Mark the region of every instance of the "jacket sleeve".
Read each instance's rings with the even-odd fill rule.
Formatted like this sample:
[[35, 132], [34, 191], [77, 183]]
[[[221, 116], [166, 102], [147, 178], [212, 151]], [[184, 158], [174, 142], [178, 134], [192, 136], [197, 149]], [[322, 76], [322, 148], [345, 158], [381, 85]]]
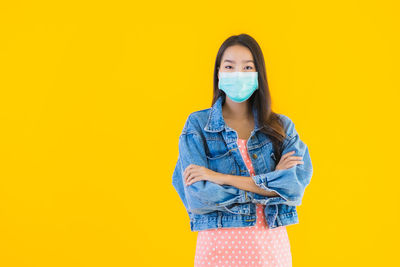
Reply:
[[229, 211], [229, 205], [236, 203], [240, 203], [251, 202], [245, 191], [229, 185], [221, 185], [208, 181], [203, 180], [195, 182], [188, 186], [185, 185], [183, 173], [187, 166], [194, 164], [208, 168], [208, 163], [205, 151], [205, 145], [202, 138], [197, 132], [191, 131], [183, 131], [179, 138], [179, 154], [176, 166], [173, 175], [173, 185], [180, 196], [188, 212], [191, 212], [197, 214], [203, 214], [216, 211], [216, 210]]
[[313, 169], [308, 147], [300, 138], [294, 126], [294, 124], [289, 118], [285, 116], [286, 126], [286, 137], [283, 143], [283, 148], [282, 155], [294, 150], [295, 152], [292, 156], [301, 156], [304, 163], [302, 164], [297, 164], [288, 169], [276, 170], [270, 172], [258, 174], [251, 176], [257, 186], [268, 191], [273, 191], [280, 195], [276, 197], [268, 197], [265, 203], [266, 205], [279, 204], [284, 204], [294, 206], [300, 206], [306, 188], [310, 182], [313, 173]]

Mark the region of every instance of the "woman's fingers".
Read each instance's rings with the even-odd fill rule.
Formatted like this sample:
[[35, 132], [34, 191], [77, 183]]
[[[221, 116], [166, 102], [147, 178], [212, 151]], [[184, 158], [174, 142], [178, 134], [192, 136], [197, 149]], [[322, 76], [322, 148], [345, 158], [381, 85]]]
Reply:
[[191, 180], [195, 178], [195, 176], [194, 175], [190, 173], [186, 181], [185, 182], [187, 186], [191, 181]]
[[196, 176], [194, 171], [193, 170], [189, 170], [187, 173], [185, 180], [186, 184], [187, 183]]
[[184, 175], [186, 175], [189, 170], [193, 168], [193, 166], [195, 165], [191, 164], [189, 165], [188, 165], [184, 171]]
[[[188, 185], [195, 182], [196, 181], [201, 180], [200, 177], [201, 177], [202, 173], [199, 167], [201, 167], [196, 165], [190, 166], [190, 165], [186, 168], [184, 178], [186, 186], [187, 185]], [[199, 178], [200, 179], [195, 180], [195, 178]]]
[[198, 181], [199, 181], [203, 180], [196, 177], [194, 177], [194, 178], [189, 181], [191, 182], [189, 182], [185, 185], [190, 185]]
[[186, 185], [189, 185], [197, 181], [203, 180], [201, 174], [197, 173], [191, 173], [187, 181], [186, 180]]
[[298, 164], [304, 164], [304, 161], [300, 160], [304, 157], [298, 156], [286, 156], [286, 158], [283, 158], [283, 156], [278, 164], [276, 169], [287, 169], [292, 167]]
[[298, 164], [302, 164], [305, 162], [303, 161], [289, 161], [291, 162], [286, 162], [284, 165], [285, 168], [290, 168]]
[[197, 165], [191, 164], [189, 165], [188, 165], [184, 171], [184, 180], [186, 181], [189, 174], [195, 169], [196, 169]]
[[304, 157], [300, 156], [291, 156], [287, 159], [294, 160], [295, 159], [296, 160], [300, 160]]
[[284, 160], [294, 153], [295, 153], [295, 151], [291, 151], [287, 153], [285, 153], [285, 154], [281, 156], [281, 160]]
[[284, 157], [283, 162], [287, 162], [295, 160], [300, 160], [304, 157], [298, 156], [289, 156], [285, 158]]

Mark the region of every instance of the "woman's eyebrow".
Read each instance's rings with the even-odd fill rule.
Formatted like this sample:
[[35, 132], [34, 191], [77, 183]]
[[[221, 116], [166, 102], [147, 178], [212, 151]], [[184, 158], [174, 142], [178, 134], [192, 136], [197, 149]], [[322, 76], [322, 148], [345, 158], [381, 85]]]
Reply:
[[[254, 64], [254, 61], [252, 60], [243, 60], [242, 62], [246, 63], [249, 62], [253, 62]], [[224, 62], [227, 61], [228, 62], [235, 63], [235, 61], [227, 59], [225, 59]]]

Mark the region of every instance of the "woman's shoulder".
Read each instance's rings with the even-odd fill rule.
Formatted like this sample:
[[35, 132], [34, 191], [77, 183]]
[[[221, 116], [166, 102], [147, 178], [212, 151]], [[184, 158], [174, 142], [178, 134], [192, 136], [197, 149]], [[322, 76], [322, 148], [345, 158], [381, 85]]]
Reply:
[[186, 116], [186, 120], [182, 133], [199, 133], [199, 134], [203, 132], [204, 128], [207, 123], [209, 117], [209, 113], [211, 109], [212, 108], [207, 108], [205, 109], [197, 110], [190, 113]]
[[293, 135], [297, 134], [296, 130], [295, 129], [295, 125], [293, 120], [287, 115], [279, 113], [276, 113], [276, 114], [280, 119], [283, 125], [283, 127], [288, 137], [292, 137]]

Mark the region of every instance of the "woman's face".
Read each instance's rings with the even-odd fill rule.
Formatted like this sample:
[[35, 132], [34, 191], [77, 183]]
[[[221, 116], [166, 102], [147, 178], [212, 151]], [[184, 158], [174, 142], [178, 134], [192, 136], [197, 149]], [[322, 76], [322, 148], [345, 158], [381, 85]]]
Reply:
[[254, 60], [252, 54], [248, 48], [240, 45], [234, 45], [229, 47], [225, 50], [220, 63], [219, 72], [253, 72], [257, 71], [255, 68]]

